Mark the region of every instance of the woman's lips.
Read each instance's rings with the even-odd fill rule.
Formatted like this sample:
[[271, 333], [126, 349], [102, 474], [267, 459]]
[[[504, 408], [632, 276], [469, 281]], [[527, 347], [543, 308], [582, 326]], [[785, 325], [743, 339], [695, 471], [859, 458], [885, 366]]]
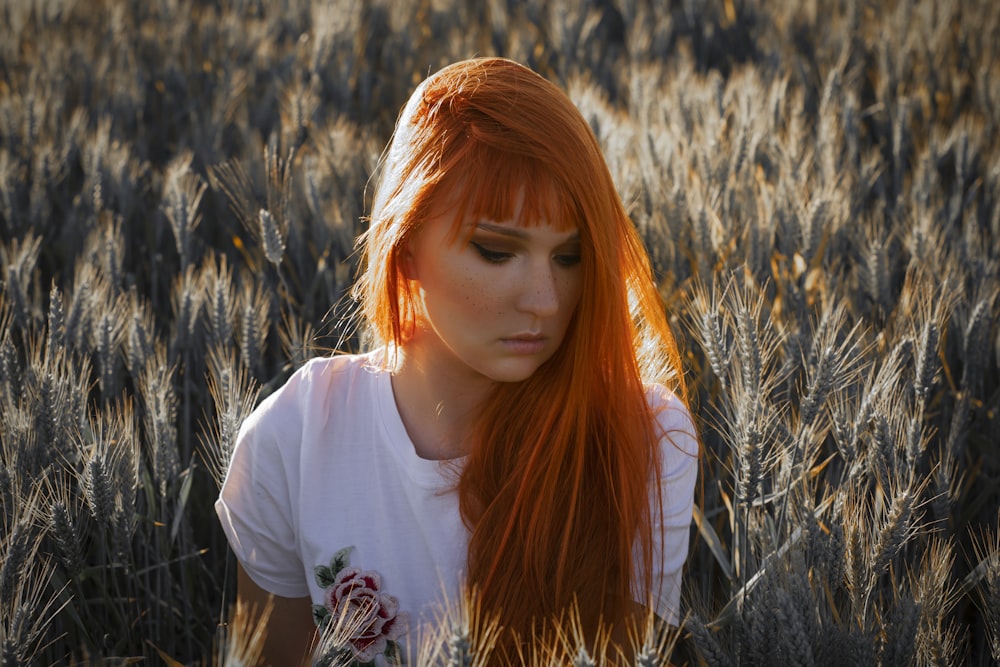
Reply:
[[527, 355], [538, 354], [544, 350], [546, 343], [546, 336], [539, 334], [523, 334], [501, 339], [502, 344], [510, 351], [516, 354]]

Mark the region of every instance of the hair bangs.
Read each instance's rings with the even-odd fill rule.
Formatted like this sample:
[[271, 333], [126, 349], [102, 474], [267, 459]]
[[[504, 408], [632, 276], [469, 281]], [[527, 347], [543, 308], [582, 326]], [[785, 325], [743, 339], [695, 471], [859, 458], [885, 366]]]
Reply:
[[541, 161], [530, 156], [520, 155], [478, 142], [471, 142], [461, 154], [455, 156], [454, 164], [442, 165], [442, 178], [435, 184], [431, 208], [441, 213], [453, 216], [455, 238], [459, 237], [464, 224], [473, 221], [511, 222], [519, 226], [534, 226], [549, 223], [561, 231], [579, 227], [577, 209], [570, 194], [554, 173]]

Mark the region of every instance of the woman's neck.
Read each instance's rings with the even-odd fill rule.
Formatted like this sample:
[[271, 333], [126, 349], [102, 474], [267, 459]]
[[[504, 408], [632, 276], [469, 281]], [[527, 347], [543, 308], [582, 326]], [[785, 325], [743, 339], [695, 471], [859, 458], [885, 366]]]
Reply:
[[469, 434], [480, 406], [495, 385], [494, 381], [473, 372], [461, 362], [451, 364], [450, 353], [428, 349], [421, 345], [407, 344], [397, 350], [391, 381], [397, 408], [418, 456], [425, 459], [442, 460], [458, 458], [469, 454]]

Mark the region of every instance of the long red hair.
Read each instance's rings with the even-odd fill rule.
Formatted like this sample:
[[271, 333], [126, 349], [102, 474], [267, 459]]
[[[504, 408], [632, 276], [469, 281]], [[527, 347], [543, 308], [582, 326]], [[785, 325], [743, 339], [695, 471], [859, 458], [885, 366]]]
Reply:
[[653, 557], [652, 513], [659, 508], [657, 477], [660, 459], [655, 420], [647, 403], [644, 383], [657, 382], [685, 398], [679, 358], [642, 242], [623, 207], [593, 131], [563, 91], [531, 70], [506, 59], [481, 58], [450, 65], [421, 83], [403, 110], [383, 162], [368, 229], [361, 242], [365, 262], [354, 293], [378, 342], [405, 346], [419, 308], [403, 277], [402, 252], [407, 240], [436, 204], [454, 203], [456, 223], [473, 216], [496, 220], [511, 220], [518, 196], [523, 194], [530, 219], [558, 220], [580, 230], [582, 292], [569, 330], [558, 352], [524, 382], [498, 384], [482, 409], [472, 435], [474, 444], [457, 484], [462, 514], [471, 531], [467, 575], [485, 608], [522, 636], [577, 604], [584, 629], [592, 632], [600, 622], [624, 619], [632, 599], [649, 591]]

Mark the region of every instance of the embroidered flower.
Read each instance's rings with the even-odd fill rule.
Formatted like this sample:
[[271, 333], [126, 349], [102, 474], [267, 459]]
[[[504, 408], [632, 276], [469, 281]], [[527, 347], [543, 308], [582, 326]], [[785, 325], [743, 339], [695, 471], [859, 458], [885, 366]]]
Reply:
[[396, 641], [406, 630], [407, 615], [400, 612], [398, 600], [382, 590], [381, 576], [376, 572], [349, 566], [349, 554], [353, 546], [336, 552], [329, 566], [320, 566], [315, 569], [316, 580], [325, 591], [323, 605], [313, 605], [313, 612], [316, 623], [330, 635], [336, 653], [350, 652], [351, 664], [372, 664], [377, 656], [382, 654], [391, 662], [401, 662], [401, 652]]

